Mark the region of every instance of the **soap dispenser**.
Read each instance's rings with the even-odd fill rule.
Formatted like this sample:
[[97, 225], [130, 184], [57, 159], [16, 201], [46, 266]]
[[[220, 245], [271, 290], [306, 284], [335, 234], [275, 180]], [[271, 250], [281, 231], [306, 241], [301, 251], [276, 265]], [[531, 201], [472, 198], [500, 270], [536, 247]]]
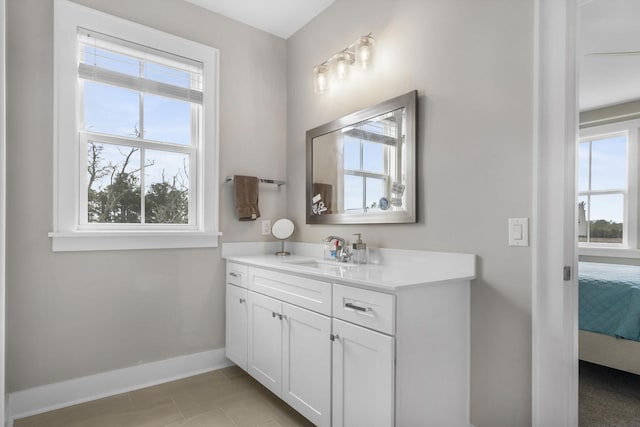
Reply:
[[367, 264], [367, 258], [366, 243], [363, 242], [361, 238], [362, 233], [355, 233], [354, 235], [359, 236], [356, 242], [352, 244], [352, 259], [355, 264]]

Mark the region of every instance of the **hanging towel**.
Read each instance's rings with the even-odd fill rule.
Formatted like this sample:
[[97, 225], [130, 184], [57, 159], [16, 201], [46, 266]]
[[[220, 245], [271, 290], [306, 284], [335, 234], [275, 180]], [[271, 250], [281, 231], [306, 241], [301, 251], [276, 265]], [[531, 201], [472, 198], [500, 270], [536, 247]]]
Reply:
[[329, 184], [321, 183], [314, 183], [313, 188], [314, 196], [318, 195], [322, 196], [320, 200], [324, 203], [324, 208], [326, 208], [326, 211], [324, 211], [324, 214], [332, 214], [333, 190], [333, 185]]
[[245, 221], [256, 220], [260, 215], [258, 205], [259, 179], [256, 177], [234, 175], [234, 189], [236, 208], [239, 221]]

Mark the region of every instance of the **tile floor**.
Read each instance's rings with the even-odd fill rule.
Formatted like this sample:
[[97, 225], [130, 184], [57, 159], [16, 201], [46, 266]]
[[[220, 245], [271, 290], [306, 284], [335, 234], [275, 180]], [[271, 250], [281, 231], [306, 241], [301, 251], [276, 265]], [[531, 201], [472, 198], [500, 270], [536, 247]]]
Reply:
[[21, 419], [15, 421], [14, 427], [181, 427], [280, 427], [309, 426], [313, 425], [239, 368], [234, 366], [192, 377], [126, 393]]

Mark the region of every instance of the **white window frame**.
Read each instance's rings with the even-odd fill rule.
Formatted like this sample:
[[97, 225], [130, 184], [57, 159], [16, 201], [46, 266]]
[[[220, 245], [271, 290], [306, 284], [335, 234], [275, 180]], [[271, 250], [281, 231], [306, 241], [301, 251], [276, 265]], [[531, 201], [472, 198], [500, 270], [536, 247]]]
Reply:
[[[53, 251], [67, 251], [217, 247], [220, 234], [218, 230], [218, 161], [218, 61], [219, 53], [217, 49], [91, 9], [66, 0], [55, 0], [54, 11], [54, 159], [53, 230], [50, 234]], [[203, 63], [202, 144], [196, 165], [197, 173], [195, 225], [187, 229], [182, 225], [132, 229], [128, 223], [120, 227], [91, 228], [83, 227], [79, 214], [79, 205], [82, 201], [81, 185], [84, 180], [83, 173], [86, 162], [82, 157], [79, 123], [79, 98], [77, 44], [78, 27], [114, 36], [135, 43], [190, 58]]]
[[589, 256], [640, 258], [640, 251], [638, 247], [638, 193], [639, 189], [638, 182], [638, 171], [640, 163], [638, 147], [639, 143], [640, 121], [639, 119], [580, 129], [578, 144], [585, 141], [601, 139], [617, 135], [625, 135], [627, 139], [627, 175], [626, 190], [624, 194], [623, 239], [623, 244], [612, 245], [593, 243], [586, 243], [582, 242], [578, 244], [579, 254]]

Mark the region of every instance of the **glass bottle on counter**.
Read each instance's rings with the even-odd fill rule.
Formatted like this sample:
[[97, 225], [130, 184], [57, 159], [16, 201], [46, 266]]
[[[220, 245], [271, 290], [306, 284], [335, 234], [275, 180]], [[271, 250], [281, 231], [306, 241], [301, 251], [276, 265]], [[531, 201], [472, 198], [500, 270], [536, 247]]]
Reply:
[[367, 264], [367, 258], [366, 243], [363, 242], [361, 238], [362, 234], [360, 233], [353, 234], [359, 237], [356, 242], [352, 244], [352, 262], [356, 264]]

